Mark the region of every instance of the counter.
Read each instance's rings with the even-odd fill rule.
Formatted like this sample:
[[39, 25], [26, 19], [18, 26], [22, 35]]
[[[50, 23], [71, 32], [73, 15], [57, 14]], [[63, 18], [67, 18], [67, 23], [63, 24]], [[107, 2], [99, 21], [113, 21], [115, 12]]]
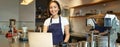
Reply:
[[29, 47], [29, 46], [28, 42], [12, 42], [14, 43], [10, 43], [10, 47]]
[[72, 32], [70, 35], [70, 42], [77, 42], [82, 41], [86, 41], [86, 33], [77, 33], [79, 32], [75, 33], [77, 32]]
[[7, 38], [3, 35], [0, 35], [0, 47], [2, 46], [3, 47], [29, 47], [28, 41], [18, 41], [20, 40], [16, 38], [16, 39]]

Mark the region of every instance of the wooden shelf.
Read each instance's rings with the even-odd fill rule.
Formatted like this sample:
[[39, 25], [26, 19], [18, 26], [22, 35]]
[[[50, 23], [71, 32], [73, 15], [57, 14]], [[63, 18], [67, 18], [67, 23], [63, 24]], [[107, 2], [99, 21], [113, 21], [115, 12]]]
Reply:
[[98, 18], [99, 15], [100, 17], [104, 15], [102, 14], [98, 14], [96, 15], [90, 15], [78, 16], [70, 16], [70, 18], [76, 18], [81, 17], [85, 17], [94, 18], [92, 17]]
[[70, 8], [77, 8], [81, 7], [94, 5], [99, 4], [110, 2], [115, 1], [117, 0], [101, 0], [101, 1], [93, 3], [92, 3], [81, 5], [75, 6]]
[[[96, 15], [91, 15], [79, 16], [69, 16], [69, 18], [80, 18], [84, 17], [89, 18], [102, 18], [106, 15], [104, 14], [98, 14]], [[117, 14], [115, 15], [119, 18], [117, 19], [120, 19], [120, 13], [115, 13], [113, 14]]]
[[70, 18], [76, 18], [83, 17], [87, 17], [85, 16], [70, 16]]
[[106, 15], [104, 14], [98, 14], [96, 15], [91, 15], [86, 18], [102, 18]]

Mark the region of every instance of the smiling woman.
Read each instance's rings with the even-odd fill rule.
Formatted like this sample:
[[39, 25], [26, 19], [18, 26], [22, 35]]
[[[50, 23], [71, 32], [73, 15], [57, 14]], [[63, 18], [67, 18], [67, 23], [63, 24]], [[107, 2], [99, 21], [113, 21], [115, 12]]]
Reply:
[[[48, 32], [52, 33], [53, 37], [52, 35], [53, 39], [53, 45], [55, 46], [61, 44], [63, 42], [68, 42], [70, 36], [69, 29], [69, 23], [67, 19], [67, 18], [61, 16], [61, 11], [60, 4], [56, 1], [51, 1], [49, 4], [49, 9], [50, 17], [49, 18], [45, 20], [43, 29], [43, 33], [44, 31], [45, 33]], [[65, 36], [65, 37], [64, 38], [64, 36]]]

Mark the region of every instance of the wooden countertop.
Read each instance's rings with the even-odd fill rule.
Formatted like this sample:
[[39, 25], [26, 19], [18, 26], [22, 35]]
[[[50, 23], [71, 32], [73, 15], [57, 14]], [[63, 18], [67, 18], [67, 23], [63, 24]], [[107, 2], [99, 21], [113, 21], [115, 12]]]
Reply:
[[10, 47], [29, 47], [29, 46], [28, 42], [19, 42], [21, 41], [17, 42], [10, 43]]
[[24, 41], [24, 42], [19, 41], [19, 39], [17, 39], [17, 38], [13, 40], [14, 39], [8, 38], [6, 38], [5, 35], [0, 35], [0, 46], [5, 47], [29, 47], [28, 41]]

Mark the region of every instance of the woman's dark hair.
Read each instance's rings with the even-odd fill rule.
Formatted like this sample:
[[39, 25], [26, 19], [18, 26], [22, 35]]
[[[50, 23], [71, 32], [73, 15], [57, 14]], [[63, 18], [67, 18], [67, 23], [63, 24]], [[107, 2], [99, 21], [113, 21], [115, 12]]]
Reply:
[[113, 14], [113, 11], [108, 11], [105, 13], [109, 14]]
[[[59, 9], [58, 14], [59, 16], [61, 13], [61, 9], [60, 4], [56, 1], [51, 1], [49, 4], [49, 8], [50, 6], [50, 4], [54, 2], [55, 3], [57, 4]], [[53, 15], [50, 13], [50, 8], [47, 10], [49, 11], [49, 15]]]
[[12, 25], [12, 22], [14, 22], [14, 26], [16, 21], [17, 20], [13, 19], [8, 20], [10, 21], [10, 25]]

